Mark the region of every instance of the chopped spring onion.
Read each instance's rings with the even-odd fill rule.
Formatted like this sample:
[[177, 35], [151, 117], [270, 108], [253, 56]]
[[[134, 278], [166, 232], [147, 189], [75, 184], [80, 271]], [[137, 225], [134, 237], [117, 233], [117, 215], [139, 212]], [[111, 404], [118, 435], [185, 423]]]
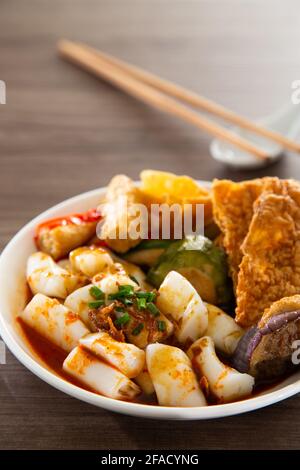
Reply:
[[125, 313], [125, 309], [122, 307], [117, 306], [114, 310], [119, 313]]
[[162, 332], [166, 330], [166, 323], [164, 321], [160, 320], [157, 321], [157, 326], [159, 331]]
[[156, 293], [154, 292], [147, 292], [141, 291], [136, 293], [137, 298], [144, 298], [148, 301], [146, 302], [153, 302], [156, 298]]
[[146, 309], [146, 298], [138, 298], [137, 301], [137, 305], [139, 309]]
[[122, 300], [128, 297], [132, 297], [134, 293], [134, 289], [133, 286], [129, 285], [122, 285], [117, 288], [119, 289], [117, 293], [111, 294], [108, 295], [109, 300]]
[[143, 330], [144, 326], [144, 324], [143, 323], [139, 323], [132, 331], [132, 335], [136, 336]]
[[127, 324], [130, 320], [130, 316], [127, 311], [124, 314], [115, 320], [115, 325], [121, 327]]
[[148, 302], [146, 305], [147, 310], [151, 312], [150, 313], [154, 315], [155, 316], [159, 315], [160, 311], [159, 310], [153, 302]]
[[95, 300], [97, 301], [93, 301], [88, 303], [88, 307], [92, 309], [98, 309], [98, 308], [103, 306], [104, 304], [104, 300]]
[[94, 299], [99, 300], [100, 300], [104, 298], [104, 293], [101, 289], [96, 286], [92, 286], [89, 290], [89, 292]]

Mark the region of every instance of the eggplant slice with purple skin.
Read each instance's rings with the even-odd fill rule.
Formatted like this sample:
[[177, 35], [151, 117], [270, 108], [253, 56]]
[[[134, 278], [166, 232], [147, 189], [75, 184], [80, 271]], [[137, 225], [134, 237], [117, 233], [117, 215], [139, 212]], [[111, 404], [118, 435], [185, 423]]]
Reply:
[[233, 367], [242, 372], [248, 373], [256, 378], [257, 383], [271, 380], [279, 377], [292, 370], [295, 366], [292, 361], [292, 355], [295, 351], [293, 342], [300, 339], [300, 295], [296, 295], [284, 298], [272, 304], [270, 308], [266, 310], [258, 325], [249, 329], [239, 342], [232, 358]]

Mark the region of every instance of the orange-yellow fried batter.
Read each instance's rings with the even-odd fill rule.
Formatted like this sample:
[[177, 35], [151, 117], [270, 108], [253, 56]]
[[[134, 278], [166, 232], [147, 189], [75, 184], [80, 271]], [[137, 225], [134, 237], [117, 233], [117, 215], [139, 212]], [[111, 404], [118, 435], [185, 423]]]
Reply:
[[214, 218], [220, 229], [223, 235], [223, 245], [227, 253], [231, 277], [235, 286], [236, 288], [239, 266], [242, 260], [243, 254], [241, 250], [241, 246], [248, 232], [249, 227], [253, 214], [253, 204], [262, 192], [281, 193], [286, 182], [275, 177], [267, 177], [237, 183], [229, 180], [214, 180], [212, 188], [213, 208]]
[[237, 302], [236, 319], [239, 324], [245, 327], [255, 324], [262, 316], [265, 309], [271, 306], [273, 302], [285, 297], [300, 294], [300, 186], [295, 182], [282, 182], [282, 195], [263, 193], [255, 204], [253, 217], [246, 237], [241, 248], [244, 255], [240, 266], [236, 291]]

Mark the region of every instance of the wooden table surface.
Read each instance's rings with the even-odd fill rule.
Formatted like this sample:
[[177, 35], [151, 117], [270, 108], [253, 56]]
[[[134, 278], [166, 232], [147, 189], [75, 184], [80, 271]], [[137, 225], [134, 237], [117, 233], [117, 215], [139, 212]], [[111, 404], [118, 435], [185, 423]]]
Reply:
[[[55, 50], [57, 38], [63, 37], [86, 42], [173, 80], [252, 117], [266, 114], [290, 99], [292, 81], [299, 78], [300, 9], [298, 0], [243, 0], [26, 0], [2, 0], [0, 8], [0, 78], [7, 84], [7, 105], [0, 105], [0, 242], [2, 248], [20, 227], [40, 212], [66, 198], [105, 184], [117, 172], [137, 177], [141, 169], [148, 167], [189, 174], [197, 178], [229, 177], [236, 180], [269, 174], [285, 177], [300, 177], [300, 158], [292, 154], [272, 167], [253, 173], [232, 171], [213, 161], [209, 155], [209, 137], [169, 117], [152, 110], [58, 59]], [[52, 388], [24, 368], [11, 354], [7, 352], [7, 364], [0, 367], [0, 449], [92, 449], [169, 448], [249, 449], [300, 448], [300, 398], [295, 397], [263, 410], [231, 418], [202, 422], [162, 422], [132, 418], [105, 411], [78, 401]]]

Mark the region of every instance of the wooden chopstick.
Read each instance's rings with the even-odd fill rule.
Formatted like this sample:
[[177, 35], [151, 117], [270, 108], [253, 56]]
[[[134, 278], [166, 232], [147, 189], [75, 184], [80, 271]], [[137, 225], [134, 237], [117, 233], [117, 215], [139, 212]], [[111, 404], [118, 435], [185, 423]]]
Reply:
[[292, 151], [300, 152], [300, 144], [282, 135], [275, 131], [266, 128], [228, 109], [206, 98], [188, 90], [174, 83], [159, 77], [138, 67], [116, 58], [108, 54], [93, 48], [89, 46], [85, 46], [96, 55], [113, 65], [128, 73], [133, 77], [142, 81], [147, 84], [196, 108], [212, 114], [239, 127], [246, 129], [261, 136], [271, 140]]
[[120, 88], [136, 98], [155, 107], [160, 110], [176, 116], [213, 135], [243, 150], [252, 154], [259, 159], [268, 159], [268, 153], [229, 130], [200, 115], [174, 99], [139, 80], [106, 60], [84, 45], [65, 40], [61, 40], [58, 45], [58, 50], [61, 56], [78, 65], [99, 77], [106, 80]]

